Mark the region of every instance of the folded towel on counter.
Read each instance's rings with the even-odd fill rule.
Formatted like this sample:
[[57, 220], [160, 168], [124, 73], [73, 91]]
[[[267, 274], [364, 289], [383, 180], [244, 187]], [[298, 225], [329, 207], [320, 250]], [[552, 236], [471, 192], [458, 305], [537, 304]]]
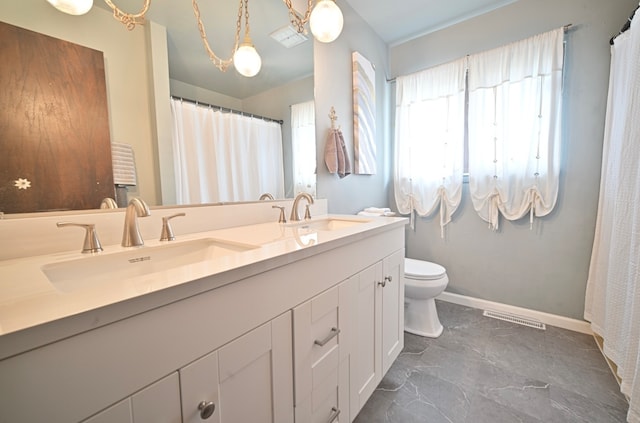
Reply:
[[368, 207], [363, 210], [365, 212], [372, 213], [383, 214], [387, 212], [391, 212], [391, 209], [389, 208], [382, 208], [372, 207]]
[[369, 207], [358, 213], [357, 214], [361, 216], [367, 216], [371, 217], [382, 216], [386, 216], [388, 217], [397, 215], [396, 214], [396, 213], [391, 211], [389, 208], [381, 208]]

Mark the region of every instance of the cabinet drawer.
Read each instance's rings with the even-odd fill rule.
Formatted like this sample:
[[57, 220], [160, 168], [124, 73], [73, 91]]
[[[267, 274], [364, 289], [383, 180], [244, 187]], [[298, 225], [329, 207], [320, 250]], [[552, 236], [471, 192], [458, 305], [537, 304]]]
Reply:
[[319, 385], [315, 386], [310, 396], [306, 397], [301, 403], [296, 405], [295, 412], [295, 418], [297, 423], [335, 423], [339, 421], [340, 414], [339, 409], [339, 369], [337, 367], [327, 375], [327, 373]]
[[293, 311], [294, 329], [295, 394], [296, 404], [306, 399], [317, 386], [332, 372], [336, 371], [340, 360], [340, 349], [339, 290], [337, 286], [296, 307]]

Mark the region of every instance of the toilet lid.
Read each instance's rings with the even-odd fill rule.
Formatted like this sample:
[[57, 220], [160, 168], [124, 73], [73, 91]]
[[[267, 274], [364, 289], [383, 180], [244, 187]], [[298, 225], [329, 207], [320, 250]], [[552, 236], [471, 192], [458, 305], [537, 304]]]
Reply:
[[443, 266], [427, 261], [405, 258], [405, 276], [417, 279], [427, 280], [438, 279], [446, 274], [446, 270]]

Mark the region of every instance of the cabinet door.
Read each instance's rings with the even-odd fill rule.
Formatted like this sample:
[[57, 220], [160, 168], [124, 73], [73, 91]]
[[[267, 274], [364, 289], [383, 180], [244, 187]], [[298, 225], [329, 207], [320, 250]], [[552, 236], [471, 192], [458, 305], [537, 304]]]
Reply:
[[174, 373], [143, 389], [130, 397], [123, 400], [84, 421], [84, 423], [181, 423], [181, 409], [180, 402], [179, 381], [177, 373]]
[[133, 423], [130, 398], [127, 398], [99, 413], [83, 421], [83, 423], [111, 423], [115, 422], [122, 423]]
[[280, 423], [293, 422], [293, 375], [291, 313], [287, 313], [257, 328], [180, 370], [183, 422], [194, 423], [203, 421], [201, 404], [206, 405], [213, 402], [213, 412], [206, 420], [217, 423]]
[[151, 385], [132, 396], [133, 418], [134, 423], [181, 423], [181, 414], [180, 395], [179, 378], [176, 372]]
[[352, 307], [353, 339], [350, 363], [351, 385], [350, 403], [352, 420], [356, 416], [381, 379], [381, 338], [378, 332], [381, 324], [382, 315], [378, 312], [381, 308], [381, 297], [378, 287], [382, 280], [382, 262], [378, 262], [362, 271], [351, 281], [357, 285], [355, 301]]
[[382, 319], [382, 376], [387, 372], [400, 353], [404, 346], [404, 282], [403, 277], [404, 269], [404, 250], [400, 250], [383, 259], [383, 285], [379, 285], [382, 295], [382, 307], [381, 311]]

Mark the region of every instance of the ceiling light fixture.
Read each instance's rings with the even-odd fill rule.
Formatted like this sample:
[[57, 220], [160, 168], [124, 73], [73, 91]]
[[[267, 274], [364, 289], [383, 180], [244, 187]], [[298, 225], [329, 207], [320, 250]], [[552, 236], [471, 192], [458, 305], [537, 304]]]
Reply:
[[283, 0], [288, 8], [291, 23], [299, 33], [303, 34], [307, 33], [305, 26], [307, 22], [309, 22], [312, 33], [317, 40], [321, 42], [328, 43], [334, 41], [341, 33], [343, 26], [343, 16], [341, 11], [334, 0], [318, 0], [314, 8], [312, 5], [312, 0], [308, 0], [307, 5], [307, 9], [304, 15], [298, 12], [293, 8], [291, 0]]
[[[238, 16], [236, 24], [236, 31], [234, 45], [232, 51], [232, 57], [228, 59], [223, 59], [216, 55], [210, 47], [196, 0], [192, 0], [192, 4], [201, 38], [206, 51], [214, 65], [224, 73], [232, 62], [237, 70], [240, 74], [248, 77], [255, 76], [259, 71], [261, 67], [261, 59], [251, 41], [250, 34], [248, 4], [248, 0], [240, 0], [239, 5]], [[243, 12], [245, 17], [245, 36], [242, 44], [239, 43]]]
[[93, 4], [93, 0], [47, 0], [50, 4], [58, 10], [71, 15], [82, 15], [87, 13], [92, 8]]

